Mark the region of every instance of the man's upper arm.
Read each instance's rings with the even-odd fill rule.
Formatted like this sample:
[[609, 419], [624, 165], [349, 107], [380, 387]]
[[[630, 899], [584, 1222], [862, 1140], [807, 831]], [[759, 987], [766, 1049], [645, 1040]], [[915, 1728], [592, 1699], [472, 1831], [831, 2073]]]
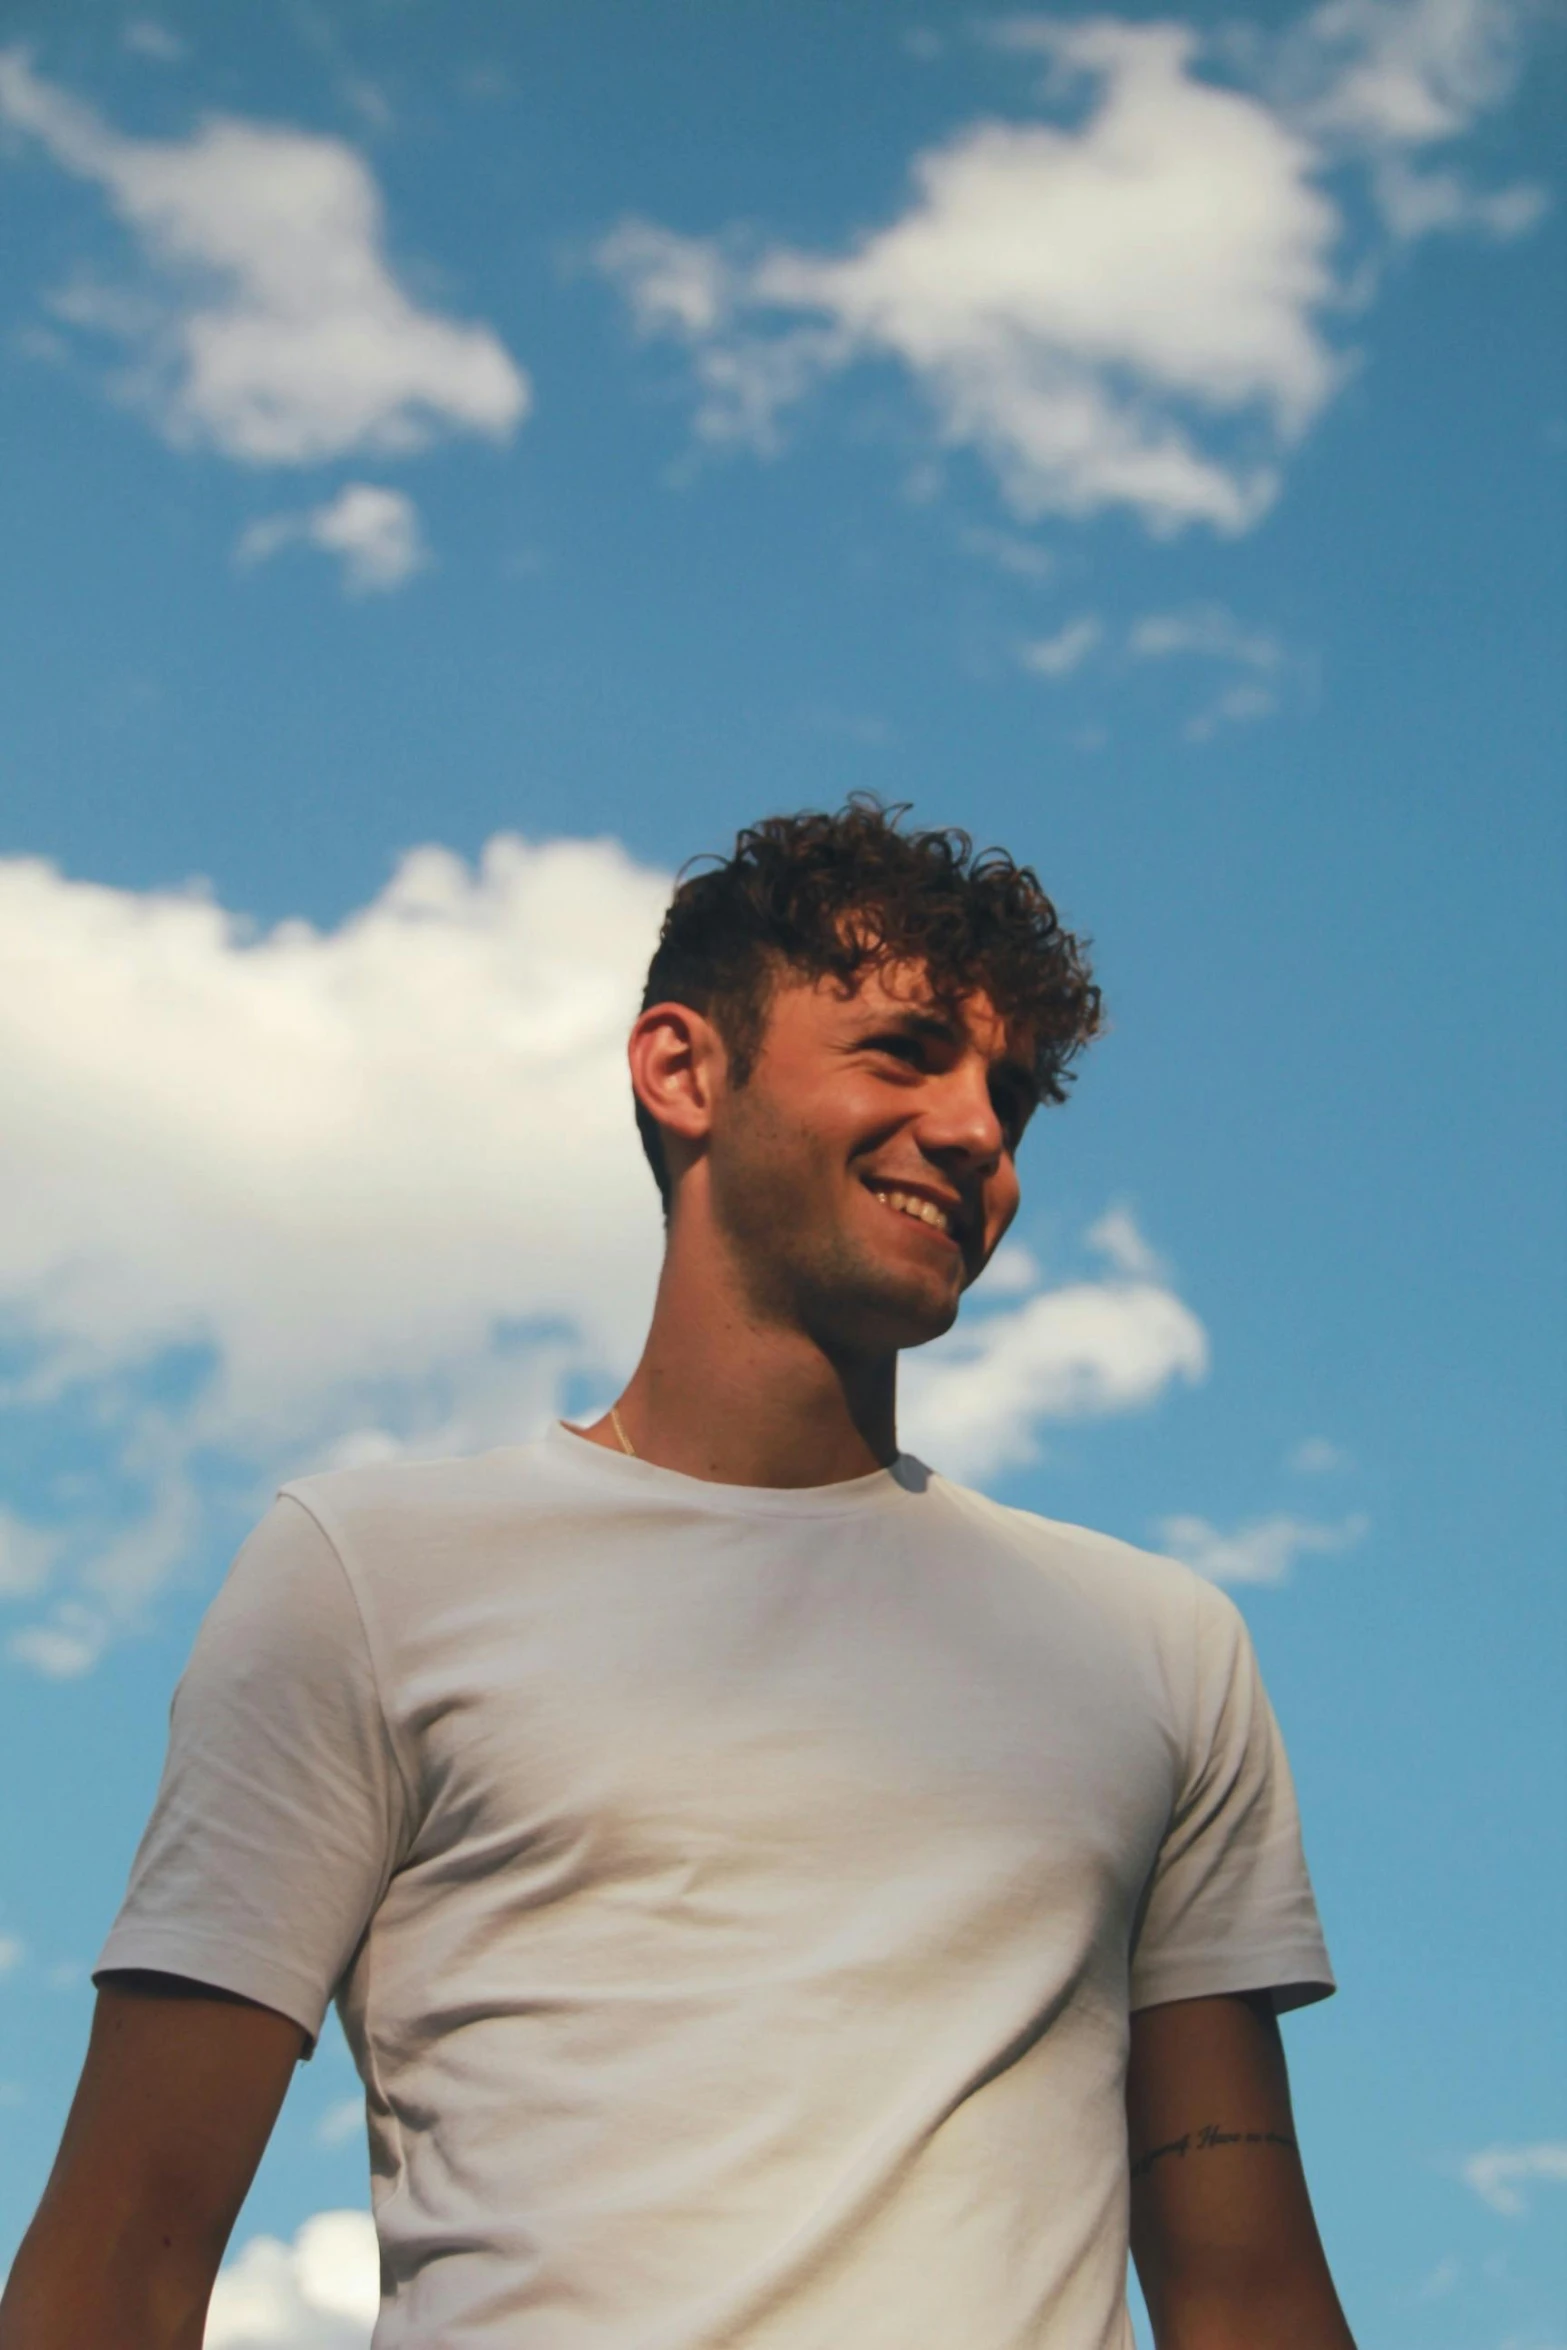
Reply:
[[108, 1977], [100, 1991], [86, 2060], [48, 2188], [13, 2268], [0, 2313], [0, 2350], [78, 2350], [85, 2342], [114, 2340], [149, 2350], [199, 2350], [208, 2296], [228, 2237], [305, 2044], [302, 2026], [273, 2010], [195, 1983], [146, 1975]]
[[[164, 1777], [124, 1904], [98, 1964], [101, 1996], [86, 2064], [54, 2176], [12, 2281], [0, 2340], [3, 2350], [50, 2350], [112, 2340], [118, 2350], [201, 2350], [202, 2310], [226, 2238], [298, 2058], [307, 2050], [401, 1853], [408, 1810], [359, 1603], [337, 1551], [307, 1508], [285, 1499], [250, 1537], [206, 1618], [175, 1698]], [[70, 2322], [18, 2315], [19, 2297], [70, 2311]]]
[[1325, 1996], [1334, 1986], [1302, 1847], [1291, 1773], [1244, 1622], [1227, 1595], [1192, 1578], [1189, 1588], [1192, 1634], [1186, 1672], [1176, 1680], [1182, 1775], [1149, 1885], [1132, 1959], [1131, 2004], [1136, 2009], [1270, 1986], [1279, 2010]]
[[290, 2016], [312, 2036], [361, 1939], [402, 1849], [407, 1810], [360, 1610], [338, 1554], [309, 1510], [285, 1497], [251, 1535], [208, 1613], [175, 1696], [164, 1775], [123, 1906], [99, 1961], [98, 1974], [147, 1969], [213, 1985]]
[[1285, 2062], [1269, 1994], [1192, 1999], [1145, 2008], [1132, 2016], [1127, 2098], [1133, 2252], [1160, 2350], [1354, 2350], [1318, 2237], [1296, 2141]]

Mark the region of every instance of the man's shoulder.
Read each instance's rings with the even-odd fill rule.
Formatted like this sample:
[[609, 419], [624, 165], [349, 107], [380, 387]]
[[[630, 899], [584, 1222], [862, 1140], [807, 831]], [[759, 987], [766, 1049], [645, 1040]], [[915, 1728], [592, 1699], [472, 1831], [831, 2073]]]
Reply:
[[1236, 1612], [1225, 1594], [1180, 1560], [1147, 1549], [1109, 1533], [1006, 1504], [942, 1476], [938, 1485], [949, 1500], [994, 1539], [1024, 1558], [1041, 1573], [1068, 1581], [1103, 1603], [1142, 1618], [1154, 1616], [1190, 1624], [1194, 1617], [1225, 1620]]
[[280, 1497], [304, 1508], [335, 1543], [364, 1536], [413, 1535], [429, 1538], [445, 1527], [456, 1533], [524, 1508], [549, 1477], [545, 1446], [532, 1442], [482, 1453], [434, 1458], [377, 1457], [292, 1478], [280, 1487]]

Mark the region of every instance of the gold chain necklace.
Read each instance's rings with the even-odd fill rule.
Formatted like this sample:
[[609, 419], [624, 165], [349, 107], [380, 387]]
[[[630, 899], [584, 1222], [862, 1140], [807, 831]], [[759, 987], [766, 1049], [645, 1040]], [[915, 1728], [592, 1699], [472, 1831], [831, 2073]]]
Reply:
[[639, 1457], [624, 1428], [617, 1405], [611, 1404], [609, 1414], [615, 1432], [624, 1453], [631, 1457]]

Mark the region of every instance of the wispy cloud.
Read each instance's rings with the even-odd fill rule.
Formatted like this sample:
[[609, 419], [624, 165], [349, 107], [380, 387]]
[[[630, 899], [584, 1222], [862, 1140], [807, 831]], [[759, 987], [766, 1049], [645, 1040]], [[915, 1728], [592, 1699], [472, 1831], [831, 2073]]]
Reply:
[[1521, 182], [1491, 190], [1478, 188], [1449, 161], [1434, 160], [1467, 136], [1481, 116], [1505, 101], [1515, 85], [1532, 12], [1526, 0], [1326, 0], [1285, 37], [1276, 54], [1272, 77], [1279, 104], [1315, 142], [1326, 162], [1347, 155], [1366, 161], [1374, 199], [1393, 238], [1404, 243], [1435, 232], [1470, 232], [1505, 241], [1534, 227], [1548, 201], [1542, 188]]
[[404, 585], [428, 560], [416, 506], [406, 494], [378, 485], [354, 483], [345, 486], [334, 499], [306, 511], [268, 516], [249, 525], [236, 546], [236, 560], [242, 568], [251, 568], [290, 546], [305, 545], [340, 559], [344, 586], [349, 594], [386, 593]]
[[1187, 655], [1228, 662], [1271, 676], [1283, 664], [1284, 650], [1278, 639], [1267, 631], [1248, 628], [1223, 606], [1209, 603], [1142, 617], [1128, 630], [1127, 647], [1133, 659], [1145, 660]]
[[1567, 2185], [1567, 2141], [1547, 2141], [1524, 2144], [1492, 2146], [1468, 2157], [1461, 2166], [1462, 2179], [1493, 2210], [1504, 2217], [1523, 2217], [1530, 2206], [1526, 2190], [1532, 2185]]
[[1159, 1521], [1157, 1531], [1162, 1547], [1209, 1579], [1222, 1584], [1278, 1585], [1287, 1581], [1299, 1556], [1342, 1552], [1362, 1539], [1370, 1522], [1362, 1515], [1352, 1515], [1335, 1524], [1312, 1522], [1281, 1514], [1244, 1522], [1227, 1532], [1199, 1515], [1171, 1515]]
[[1139, 662], [1190, 659], [1243, 672], [1239, 679], [1222, 686], [1184, 723], [1187, 740], [1206, 741], [1223, 727], [1253, 722], [1273, 714], [1279, 706], [1280, 692], [1287, 670], [1299, 667], [1275, 633], [1244, 624], [1223, 605], [1208, 603], [1144, 616], [1129, 629], [1126, 642], [1129, 656]]
[[1019, 659], [1024, 668], [1052, 680], [1062, 679], [1077, 670], [1102, 642], [1104, 632], [1102, 622], [1094, 615], [1082, 615], [1047, 637], [1026, 642], [1019, 650]]
[[1056, 568], [1055, 559], [1050, 550], [1032, 539], [1013, 532], [982, 525], [969, 525], [959, 533], [959, 545], [965, 553], [989, 562], [1005, 574], [1039, 584], [1052, 576]]
[[13, 1934], [0, 1931], [0, 1977], [7, 1975], [20, 1966], [26, 1955], [26, 1947], [22, 1940]]
[[[71, 1680], [91, 1671], [104, 1654], [112, 1634], [112, 1620], [105, 1608], [68, 1598], [56, 1602], [47, 1620], [21, 1626], [6, 1641], [6, 1655], [51, 1680]], [[171, 1571], [176, 1562], [171, 1556], [167, 1563]]]
[[251, 2238], [221, 2271], [213, 2291], [204, 2338], [204, 2350], [368, 2350], [380, 2303], [379, 2257], [373, 2220], [367, 2212], [343, 2210], [319, 2213], [304, 2223], [290, 2244], [264, 2234]]
[[149, 412], [175, 444], [203, 444], [250, 464], [306, 464], [363, 452], [408, 453], [446, 432], [470, 431], [504, 439], [530, 405], [528, 379], [489, 327], [450, 320], [409, 297], [386, 259], [380, 190], [364, 160], [343, 140], [226, 117], [212, 118], [185, 140], [151, 141], [122, 136], [88, 107], [36, 73], [23, 50], [0, 50], [0, 120], [37, 143], [60, 167], [99, 186], [136, 243], [145, 273], [130, 283], [75, 282], [51, 305], [60, 320], [99, 331], [130, 346], [134, 362], [120, 388]]
[[1426, 2303], [1446, 2299], [1455, 2290], [1463, 2274], [1462, 2265], [1450, 2254], [1438, 2262], [1415, 2289], [1411, 2297], [1415, 2303]]
[[338, 2101], [326, 2109], [315, 2125], [314, 2135], [318, 2144], [329, 2147], [345, 2144], [365, 2130], [365, 2104], [362, 2096], [351, 2096]]
[[1233, 534], [1254, 526], [1277, 495], [1285, 459], [1342, 382], [1346, 363], [1329, 330], [1371, 257], [1354, 249], [1350, 209], [1326, 188], [1336, 171], [1371, 173], [1385, 219], [1401, 239], [1467, 219], [1517, 234], [1539, 210], [1532, 191], [1471, 196], [1450, 169], [1415, 171], [1412, 154], [1462, 135], [1512, 88], [1520, 11], [1494, 0], [1331, 0], [1281, 39], [1252, 41], [1253, 88], [1209, 75], [1198, 33], [1181, 23], [1016, 16], [989, 36], [1043, 76], [1039, 119], [979, 120], [913, 157], [911, 194], [897, 216], [825, 252], [767, 243], [734, 229], [693, 237], [646, 219], [624, 220], [598, 248], [598, 266], [623, 292], [637, 333], [683, 344], [694, 368], [698, 438], [777, 454], [789, 415], [815, 387], [866, 360], [894, 360], [924, 395], [940, 443], [977, 452], [1019, 517], [1129, 509], [1157, 533], [1199, 523]]
[[129, 19], [123, 28], [121, 36], [123, 47], [131, 53], [161, 64], [176, 64], [184, 61], [189, 54], [187, 44], [162, 23], [147, 17]]
[[51, 1536], [26, 1522], [9, 1509], [0, 1506], [0, 1597], [19, 1597], [35, 1591], [46, 1582], [56, 1554], [57, 1544]]
[[1347, 1470], [1353, 1466], [1353, 1459], [1345, 1448], [1322, 1436], [1313, 1436], [1302, 1439], [1286, 1455], [1285, 1467], [1292, 1473], [1311, 1476], [1327, 1475]]
[[1131, 1211], [1123, 1206], [1116, 1206], [1105, 1212], [1089, 1229], [1086, 1236], [1089, 1245], [1107, 1257], [1120, 1274], [1140, 1280], [1165, 1280], [1168, 1276], [1168, 1266], [1146, 1238]]
[[1189, 741], [1206, 741], [1223, 727], [1255, 721], [1276, 712], [1288, 689], [1299, 692], [1312, 676], [1313, 664], [1269, 630], [1243, 621], [1221, 604], [1208, 602], [1152, 613], [1112, 627], [1095, 615], [1081, 615], [1042, 638], [1024, 640], [1015, 650], [1020, 667], [1056, 683], [1074, 674], [1090, 659], [1112, 676], [1124, 679], [1129, 670], [1148, 664], [1194, 664], [1209, 688], [1206, 699], [1186, 719], [1182, 730]]

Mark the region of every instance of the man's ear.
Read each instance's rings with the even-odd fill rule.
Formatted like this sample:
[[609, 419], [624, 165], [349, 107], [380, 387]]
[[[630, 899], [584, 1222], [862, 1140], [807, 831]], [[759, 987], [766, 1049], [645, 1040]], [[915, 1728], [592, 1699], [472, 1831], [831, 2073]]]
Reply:
[[714, 1024], [693, 1008], [674, 1001], [651, 1005], [639, 1015], [628, 1040], [628, 1061], [633, 1088], [641, 1105], [662, 1131], [671, 1161], [700, 1150], [710, 1130], [714, 1107], [726, 1079], [727, 1058]]

